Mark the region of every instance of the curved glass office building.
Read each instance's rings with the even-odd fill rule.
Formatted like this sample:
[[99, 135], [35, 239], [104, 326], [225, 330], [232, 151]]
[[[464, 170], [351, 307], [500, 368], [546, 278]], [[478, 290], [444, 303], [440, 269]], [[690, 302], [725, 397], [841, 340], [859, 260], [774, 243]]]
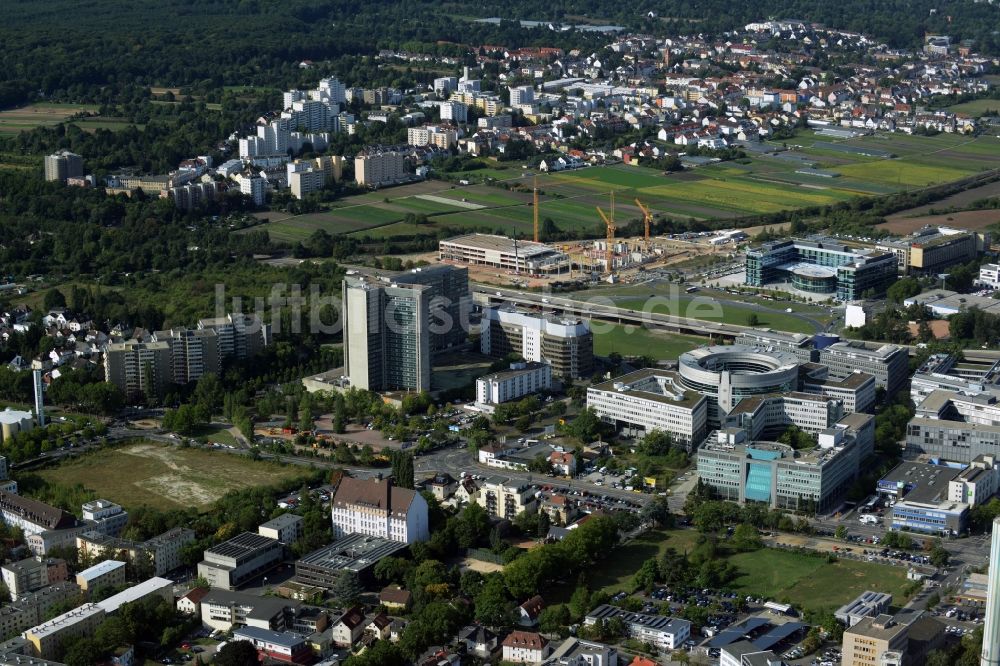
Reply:
[[680, 383], [687, 389], [707, 396], [709, 405], [708, 422], [711, 427], [720, 427], [720, 413], [727, 413], [744, 398], [774, 393], [786, 393], [797, 389], [799, 359], [791, 352], [775, 349], [762, 349], [741, 345], [702, 347], [683, 354], [678, 358]]

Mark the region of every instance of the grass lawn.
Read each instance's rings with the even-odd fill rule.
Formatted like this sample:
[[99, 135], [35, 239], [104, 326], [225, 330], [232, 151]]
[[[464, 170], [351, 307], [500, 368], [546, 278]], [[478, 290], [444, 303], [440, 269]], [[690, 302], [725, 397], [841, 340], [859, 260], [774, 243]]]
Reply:
[[97, 498], [105, 498], [129, 508], [145, 505], [163, 510], [191, 507], [206, 509], [226, 492], [252, 486], [264, 486], [299, 476], [302, 470], [269, 462], [257, 461], [239, 455], [144, 442], [113, 449], [104, 449], [34, 473], [49, 483], [68, 486], [81, 484]]
[[709, 342], [709, 338], [651, 330], [640, 327], [621, 325], [611, 325], [593, 321], [594, 353], [603, 356], [616, 352], [624, 356], [650, 355], [656, 358], [675, 358], [681, 354]]
[[768, 327], [783, 331], [812, 334], [816, 332], [816, 327], [792, 314], [781, 312], [768, 312], [752, 307], [741, 307], [730, 302], [710, 297], [696, 301], [687, 296], [672, 301], [649, 306], [650, 299], [646, 298], [624, 299], [615, 301], [618, 307], [640, 311], [644, 311], [648, 306], [651, 313], [680, 316], [707, 321], [715, 321], [736, 325], [748, 326], [748, 318], [751, 313], [757, 314], [757, 327]]
[[194, 435], [194, 439], [206, 443], [210, 443], [215, 442], [226, 445], [237, 445], [236, 440], [227, 428], [214, 426], [203, 426], [198, 429]]
[[733, 555], [729, 559], [742, 573], [734, 582], [733, 588], [742, 594], [754, 594], [788, 602], [802, 609], [836, 608], [851, 600], [865, 590], [893, 593], [893, 605], [902, 605], [905, 601], [902, 591], [907, 583], [905, 569], [872, 563], [840, 560], [831, 564], [824, 557], [766, 548], [758, 551]]

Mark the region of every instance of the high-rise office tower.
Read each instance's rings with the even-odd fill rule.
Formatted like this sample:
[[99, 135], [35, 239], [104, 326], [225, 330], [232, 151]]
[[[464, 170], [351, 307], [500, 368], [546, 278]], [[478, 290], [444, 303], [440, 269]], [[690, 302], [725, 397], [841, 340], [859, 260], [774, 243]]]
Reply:
[[981, 657], [981, 666], [1000, 666], [1000, 518], [995, 518], [993, 523], [991, 548], [989, 558], [988, 581], [987, 596]]
[[386, 283], [368, 276], [348, 276], [343, 283], [343, 331], [345, 372], [352, 386], [375, 391], [404, 390], [426, 391], [430, 389], [430, 309], [431, 287], [417, 284]]

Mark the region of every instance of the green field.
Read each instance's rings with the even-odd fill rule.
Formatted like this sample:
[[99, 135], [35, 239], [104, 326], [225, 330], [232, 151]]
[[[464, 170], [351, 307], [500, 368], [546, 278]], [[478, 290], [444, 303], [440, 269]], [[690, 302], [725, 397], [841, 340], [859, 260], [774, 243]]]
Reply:
[[[598, 166], [554, 173], [538, 173], [513, 165], [498, 164], [461, 174], [449, 173], [449, 178], [465, 177], [474, 184], [461, 187], [454, 182], [430, 181], [348, 197], [326, 212], [293, 217], [269, 223], [266, 228], [276, 240], [301, 241], [316, 230], [380, 239], [403, 235], [432, 234], [444, 227], [527, 237], [533, 232], [532, 188], [536, 179], [540, 192], [539, 218], [551, 218], [558, 228], [598, 236], [604, 228], [595, 207], [610, 211], [610, 192], [616, 193], [615, 218], [619, 226], [643, 216], [634, 200], [639, 199], [657, 215], [703, 220], [724, 219], [839, 203], [863, 196], [875, 196], [957, 180], [996, 166], [1000, 157], [1000, 139], [943, 134], [932, 137], [881, 134], [841, 140], [805, 130], [788, 142], [792, 149], [777, 155], [757, 154], [738, 161], [711, 164], [682, 172], [665, 174], [656, 169], [621, 165]], [[420, 228], [400, 224], [408, 213], [428, 215], [428, 224]], [[836, 173], [838, 177], [823, 177], [799, 171], [813, 167]], [[879, 157], [852, 152], [854, 148], [897, 157]], [[437, 200], [418, 199], [421, 194], [432, 194]], [[504, 186], [482, 184], [489, 181], [501, 181]], [[465, 203], [482, 206], [472, 210]]]
[[[676, 306], [672, 303], [653, 306], [654, 300], [646, 298], [622, 299], [615, 302], [618, 307], [639, 311], [698, 319], [708, 321], [716, 321], [728, 324], [746, 326], [751, 313], [756, 314], [758, 322], [756, 327], [769, 327], [784, 331], [813, 334], [817, 328], [809, 322], [784, 312], [769, 312], [756, 308], [737, 305], [727, 301], [712, 298], [696, 300], [688, 296], [674, 298]], [[716, 315], [721, 311], [721, 317]]]
[[[757, 551], [732, 555], [726, 557], [741, 573], [729, 587], [739, 593], [786, 601], [804, 610], [839, 607], [866, 590], [883, 591], [893, 594], [895, 606], [905, 603], [903, 591], [907, 584], [905, 569], [872, 563], [838, 560], [830, 564], [825, 557], [792, 551], [764, 548]], [[695, 546], [699, 535], [696, 530], [658, 530], [645, 533], [635, 540], [616, 549], [613, 557], [589, 575], [592, 588], [602, 588], [611, 593], [622, 591], [632, 592], [632, 578], [642, 563], [651, 558], [660, 559], [669, 546], [679, 552], [691, 551]]]
[[990, 111], [1000, 111], [1000, 100], [996, 99], [975, 99], [970, 102], [964, 102], [947, 107], [953, 113], [962, 113], [977, 118]]
[[750, 594], [787, 602], [804, 609], [836, 608], [850, 601], [866, 590], [880, 591], [893, 594], [893, 603], [901, 606], [905, 601], [902, 589], [907, 585], [906, 572], [903, 568], [865, 562], [839, 560], [832, 564], [824, 557], [766, 548], [753, 552], [736, 554], [727, 559], [741, 571], [732, 588], [741, 594]]
[[16, 134], [22, 131], [32, 130], [36, 127], [56, 125], [77, 114], [87, 112], [93, 113], [99, 109], [96, 105], [43, 103], [38, 103], [19, 108], [0, 111], [0, 135], [7, 134]]
[[709, 342], [709, 338], [671, 333], [632, 326], [613, 325], [595, 321], [592, 324], [594, 343], [594, 354], [605, 356], [613, 352], [626, 356], [637, 356], [648, 355], [658, 358], [675, 358], [681, 354]]
[[70, 486], [81, 484], [96, 498], [105, 498], [130, 508], [144, 505], [163, 510], [191, 507], [205, 509], [227, 492], [247, 487], [269, 485], [298, 476], [301, 471], [269, 462], [253, 461], [243, 456], [192, 448], [184, 448], [147, 442], [114, 449], [104, 449], [58, 465], [38, 471], [37, 475], [49, 483]]

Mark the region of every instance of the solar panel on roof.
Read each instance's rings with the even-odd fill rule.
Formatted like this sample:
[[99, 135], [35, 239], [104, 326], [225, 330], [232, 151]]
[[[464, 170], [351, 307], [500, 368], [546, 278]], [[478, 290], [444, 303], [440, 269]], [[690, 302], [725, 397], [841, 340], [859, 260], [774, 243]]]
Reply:
[[805, 624], [798, 622], [789, 622], [774, 627], [765, 634], [751, 642], [754, 646], [762, 650], [767, 650], [806, 626]]
[[752, 617], [736, 625], [731, 626], [714, 637], [708, 644], [709, 648], [724, 647], [742, 639], [755, 630], [771, 624], [767, 619], [756, 617]]

